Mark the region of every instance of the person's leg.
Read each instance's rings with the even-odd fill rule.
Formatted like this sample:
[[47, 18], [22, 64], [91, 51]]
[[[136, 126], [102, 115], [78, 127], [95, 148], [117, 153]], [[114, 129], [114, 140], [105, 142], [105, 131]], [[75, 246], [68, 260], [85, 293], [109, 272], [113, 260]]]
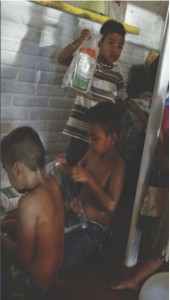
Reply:
[[88, 149], [89, 147], [87, 142], [74, 138], [71, 138], [68, 146], [66, 151], [66, 155], [67, 161], [70, 166], [73, 166], [77, 164], [81, 159], [84, 155]]
[[164, 261], [164, 259], [151, 258], [150, 260], [149, 260], [140, 267], [137, 271], [132, 278], [128, 279], [112, 285], [111, 288], [114, 290], [129, 289], [134, 290], [138, 289], [144, 280], [145, 280], [156, 271], [160, 268]]

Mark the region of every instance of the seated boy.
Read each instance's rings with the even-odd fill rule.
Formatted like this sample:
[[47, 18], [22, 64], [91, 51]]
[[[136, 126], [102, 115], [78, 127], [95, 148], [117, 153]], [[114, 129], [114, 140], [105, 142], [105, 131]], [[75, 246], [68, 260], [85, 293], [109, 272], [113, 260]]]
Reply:
[[125, 163], [118, 151], [116, 146], [121, 127], [119, 111], [115, 103], [110, 102], [101, 102], [89, 109], [86, 115], [89, 145], [89, 149], [78, 164], [70, 169], [70, 174], [74, 182], [81, 183], [81, 187], [79, 195], [88, 221], [88, 227], [85, 229], [75, 230], [65, 235], [64, 260], [60, 271], [64, 271], [67, 269], [75, 266], [83, 260], [100, 243], [102, 238], [108, 227], [111, 217], [111, 215], [115, 213], [121, 194], [124, 180], [125, 170]]
[[[1, 242], [2, 256], [1, 263], [2, 299], [37, 299], [41, 299], [41, 293], [47, 290], [52, 284], [55, 276], [62, 262], [63, 257], [64, 237], [64, 214], [63, 207], [59, 185], [54, 177], [47, 178], [44, 171], [45, 153], [43, 145], [37, 133], [30, 127], [25, 126], [16, 129], [3, 138], [1, 145], [1, 158], [2, 164], [8, 175], [11, 185], [18, 191], [23, 194], [19, 200], [17, 219], [14, 219], [6, 224], [2, 222], [1, 231]], [[10, 228], [16, 225], [16, 240], [10, 239]]]

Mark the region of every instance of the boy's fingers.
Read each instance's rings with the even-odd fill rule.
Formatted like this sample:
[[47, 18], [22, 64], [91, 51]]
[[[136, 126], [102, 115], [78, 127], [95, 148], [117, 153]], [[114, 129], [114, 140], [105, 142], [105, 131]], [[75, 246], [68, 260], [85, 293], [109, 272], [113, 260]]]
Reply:
[[83, 29], [81, 33], [81, 36], [85, 39], [83, 40], [87, 40], [91, 38], [91, 35], [90, 30], [86, 29]]

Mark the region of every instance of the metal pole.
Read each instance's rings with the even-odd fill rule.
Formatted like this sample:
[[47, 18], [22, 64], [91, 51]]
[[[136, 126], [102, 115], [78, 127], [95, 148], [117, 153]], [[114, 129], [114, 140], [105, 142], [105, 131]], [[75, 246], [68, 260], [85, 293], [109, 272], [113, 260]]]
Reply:
[[148, 184], [148, 173], [150, 169], [152, 160], [156, 150], [160, 129], [165, 97], [166, 97], [168, 84], [169, 80], [169, 18], [167, 15], [167, 20], [165, 28], [164, 40], [163, 43], [159, 61], [157, 75], [153, 95], [152, 100], [152, 104], [148, 123], [145, 141], [139, 176], [135, 198], [133, 211], [126, 251], [125, 260], [124, 262], [125, 266], [130, 267], [137, 263], [141, 233], [137, 225], [139, 213], [141, 206]]

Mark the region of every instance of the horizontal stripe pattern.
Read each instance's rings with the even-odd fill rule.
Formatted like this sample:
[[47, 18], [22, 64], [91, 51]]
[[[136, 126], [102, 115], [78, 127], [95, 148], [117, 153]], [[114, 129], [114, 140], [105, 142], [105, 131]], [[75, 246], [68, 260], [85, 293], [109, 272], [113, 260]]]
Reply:
[[114, 102], [114, 103], [118, 101], [123, 102], [127, 98], [127, 94], [124, 85], [123, 77], [121, 74], [117, 65], [110, 66], [110, 68], [105, 68], [98, 60], [93, 80], [90, 90], [87, 94], [82, 95], [78, 94], [75, 101], [70, 117], [63, 131], [63, 133], [75, 138], [82, 139], [80, 140], [86, 141], [88, 140], [87, 133], [85, 118], [86, 111], [91, 107], [102, 101], [110, 101]]

